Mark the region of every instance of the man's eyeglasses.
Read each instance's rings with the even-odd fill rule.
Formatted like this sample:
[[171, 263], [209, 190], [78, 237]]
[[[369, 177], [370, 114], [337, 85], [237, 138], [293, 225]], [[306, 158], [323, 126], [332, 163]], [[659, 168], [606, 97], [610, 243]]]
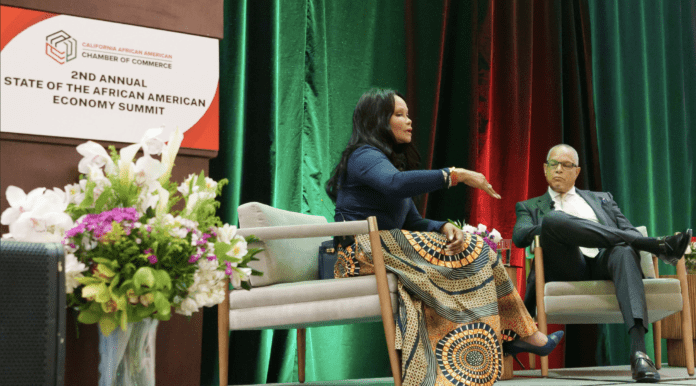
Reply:
[[578, 165], [575, 164], [570, 162], [560, 162], [553, 160], [546, 160], [545, 164], [549, 170], [554, 170], [559, 166], [557, 165], [561, 165], [563, 170], [570, 170], [578, 166]]

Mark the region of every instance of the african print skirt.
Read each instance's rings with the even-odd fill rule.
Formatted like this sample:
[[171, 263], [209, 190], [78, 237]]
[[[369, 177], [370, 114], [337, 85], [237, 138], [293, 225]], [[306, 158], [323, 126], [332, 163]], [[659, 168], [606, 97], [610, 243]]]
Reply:
[[[396, 348], [401, 351], [403, 385], [407, 386], [416, 385], [491, 385], [502, 375], [502, 341], [532, 335], [537, 328], [516, 291], [497, 255], [481, 237], [465, 233], [465, 251], [456, 255], [445, 255], [446, 236], [437, 232], [415, 232], [398, 230], [380, 231], [383, 252], [387, 270], [397, 275], [399, 305], [396, 320]], [[333, 271], [337, 278], [374, 274], [369, 235], [358, 235], [353, 238], [345, 238], [338, 247], [338, 260]]]

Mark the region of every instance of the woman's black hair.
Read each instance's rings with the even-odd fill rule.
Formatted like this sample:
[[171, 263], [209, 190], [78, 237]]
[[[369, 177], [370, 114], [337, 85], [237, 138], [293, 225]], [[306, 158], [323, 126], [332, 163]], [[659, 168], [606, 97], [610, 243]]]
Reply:
[[401, 94], [393, 90], [385, 89], [371, 89], [363, 94], [356, 105], [353, 115], [353, 125], [352, 134], [348, 144], [343, 152], [340, 160], [326, 186], [327, 193], [332, 200], [336, 201], [341, 179], [346, 172], [348, 160], [353, 152], [358, 148], [364, 145], [371, 145], [382, 151], [396, 168], [402, 171], [417, 169], [420, 159], [419, 153], [413, 143], [399, 144], [396, 141], [391, 129], [390, 120], [395, 108], [395, 95], [405, 99]]

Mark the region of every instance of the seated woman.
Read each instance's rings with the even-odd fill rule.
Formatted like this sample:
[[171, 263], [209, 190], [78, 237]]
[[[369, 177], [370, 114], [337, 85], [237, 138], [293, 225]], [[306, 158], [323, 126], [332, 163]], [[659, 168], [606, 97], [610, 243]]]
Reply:
[[[327, 186], [328, 195], [336, 202], [335, 221], [363, 220], [370, 216], [377, 216], [387, 269], [398, 276], [399, 311], [396, 316], [397, 330], [396, 347], [401, 350], [404, 385], [490, 385], [499, 378], [502, 368], [502, 355], [530, 352], [545, 356], [555, 348], [564, 333], [560, 332], [547, 336], [539, 332], [495, 253], [481, 237], [464, 232], [450, 223], [421, 218], [411, 197], [462, 183], [483, 190], [493, 197], [500, 198], [482, 174], [460, 168], [447, 168], [436, 170], [415, 170], [420, 159], [412, 141], [412, 129], [406, 104], [402, 96], [394, 91], [374, 89], [363, 94], [354, 110], [352, 136]], [[367, 234], [336, 239], [339, 258], [335, 267], [335, 277], [344, 277], [374, 274]]]

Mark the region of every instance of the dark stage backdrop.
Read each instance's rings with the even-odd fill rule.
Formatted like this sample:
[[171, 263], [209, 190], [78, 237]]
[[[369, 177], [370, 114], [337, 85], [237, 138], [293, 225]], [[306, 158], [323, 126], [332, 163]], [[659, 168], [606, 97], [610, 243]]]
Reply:
[[[236, 222], [236, 207], [243, 202], [258, 201], [289, 210], [325, 216], [332, 222], [333, 205], [324, 192], [324, 185], [350, 135], [352, 111], [361, 93], [373, 86], [394, 88], [406, 93], [423, 167], [460, 166], [484, 172], [503, 199], [495, 201], [464, 186], [420, 197], [419, 207], [431, 219], [460, 219], [497, 228], [509, 239], [514, 221], [514, 203], [545, 192], [542, 165], [551, 144], [568, 142], [579, 150], [583, 171], [578, 187], [610, 190], [635, 224], [646, 224], [653, 234], [668, 233], [694, 223], [693, 131], [694, 117], [694, 0], [669, 2], [645, 1], [637, 8], [621, 2], [573, 0], [563, 1], [455, 0], [359, 2], [344, 0], [276, 0], [268, 2], [229, 0], [225, 2], [225, 37], [221, 44], [221, 149], [210, 170], [215, 178], [230, 178], [222, 209], [223, 221]], [[308, 329], [307, 381], [390, 376], [382, 325], [375, 324]], [[295, 331], [232, 332], [230, 354], [230, 384], [296, 381]], [[215, 308], [205, 311], [202, 385], [216, 384], [217, 352]], [[596, 352], [602, 364], [627, 363], [624, 339], [607, 326]], [[582, 360], [594, 361], [582, 339], [595, 351], [595, 331], [568, 336], [566, 365], [583, 365]], [[664, 202], [671, 214], [664, 217]]]

